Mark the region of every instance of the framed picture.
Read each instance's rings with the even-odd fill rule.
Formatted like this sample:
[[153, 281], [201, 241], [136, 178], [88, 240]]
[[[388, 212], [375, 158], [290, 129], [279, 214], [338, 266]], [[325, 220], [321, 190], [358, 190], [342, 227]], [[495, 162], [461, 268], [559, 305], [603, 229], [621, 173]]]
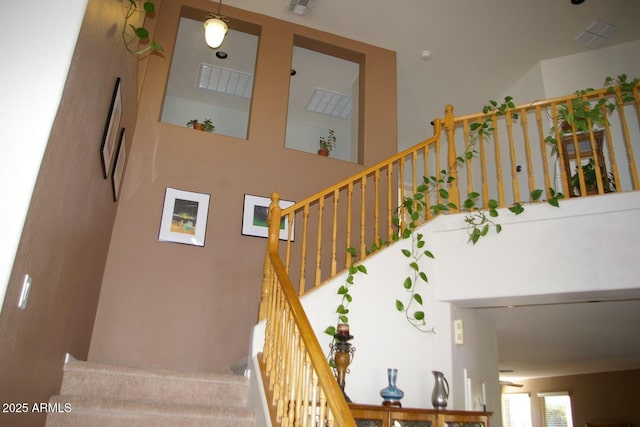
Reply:
[[121, 80], [119, 76], [116, 80], [112, 96], [109, 110], [103, 134], [100, 152], [104, 178], [107, 179], [109, 174], [117, 147], [116, 145], [118, 141], [118, 131], [122, 114], [121, 84], [120, 84]]
[[184, 191], [168, 187], [166, 189], [159, 236], [160, 241], [180, 243], [198, 246], [204, 246], [210, 196], [206, 194]]
[[[244, 199], [242, 234], [244, 235], [260, 237], [268, 237], [268, 226], [267, 222], [268, 208], [271, 202], [269, 198], [245, 194]], [[289, 223], [283, 217], [280, 224], [280, 234], [279, 238], [287, 241], [289, 233]], [[278, 205], [283, 209], [294, 204], [293, 201], [280, 200]], [[294, 230], [292, 223], [291, 232], [291, 241], [294, 241]]]
[[112, 185], [114, 201], [117, 201], [119, 196], [120, 188], [126, 162], [126, 147], [125, 130], [123, 127], [120, 132], [119, 140], [115, 158], [113, 170], [111, 176]]

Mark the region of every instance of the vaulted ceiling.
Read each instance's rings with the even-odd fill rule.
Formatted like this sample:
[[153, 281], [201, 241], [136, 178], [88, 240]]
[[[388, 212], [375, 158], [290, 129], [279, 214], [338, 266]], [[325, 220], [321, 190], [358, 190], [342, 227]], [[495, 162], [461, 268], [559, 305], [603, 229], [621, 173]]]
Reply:
[[[606, 47], [640, 39], [640, 0], [587, 0], [576, 6], [568, 0], [406, 0], [397, 3], [384, 0], [312, 0], [310, 15], [300, 16], [288, 11], [290, 0], [224, 0], [225, 4], [308, 26], [396, 51], [398, 64], [398, 92], [399, 148], [406, 148], [432, 135], [430, 120], [442, 116], [446, 103], [455, 104], [458, 115], [474, 112], [489, 99], [495, 99], [540, 61], [596, 49], [573, 40], [597, 19], [618, 27], [614, 34], [596, 47]], [[514, 377], [557, 375], [634, 368], [640, 368], [640, 340], [628, 335], [640, 322], [640, 299], [603, 303], [586, 303], [556, 306], [486, 309], [485, 314], [497, 325], [501, 366], [516, 370]], [[425, 49], [432, 53], [427, 61], [420, 56]], [[640, 76], [640, 70], [623, 70], [633, 76]]]

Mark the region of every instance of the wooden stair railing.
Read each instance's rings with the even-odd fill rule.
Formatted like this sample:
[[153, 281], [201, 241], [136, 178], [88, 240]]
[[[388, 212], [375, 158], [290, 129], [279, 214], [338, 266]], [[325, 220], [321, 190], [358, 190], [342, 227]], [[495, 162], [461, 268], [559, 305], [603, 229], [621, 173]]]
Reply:
[[279, 195], [275, 193], [271, 195], [272, 202], [269, 208], [269, 232], [267, 253], [265, 258], [263, 296], [267, 302], [261, 315], [266, 320], [264, 349], [260, 361], [267, 397], [271, 405], [270, 411], [273, 425], [285, 426], [325, 426], [356, 427], [355, 421], [340, 388], [337, 383], [281, 260], [278, 253], [280, 216]]
[[[450, 104], [446, 107], [444, 119], [433, 120], [434, 136], [400, 153], [283, 210], [278, 205], [279, 195], [274, 193], [269, 211], [270, 219], [268, 249], [265, 261], [259, 319], [266, 320], [267, 326], [263, 356], [263, 372], [276, 409], [274, 419], [286, 426], [307, 419], [311, 413], [326, 420], [326, 425], [354, 425], [343, 397], [298, 299], [352, 265], [366, 258], [372, 245], [381, 245], [398, 231], [393, 222], [394, 215], [404, 219], [402, 201], [416, 192], [425, 179], [435, 185], [435, 190], [426, 197], [427, 208], [422, 223], [434, 217], [429, 207], [443, 201], [440, 189], [447, 189], [448, 201], [458, 205], [477, 192], [476, 208], [486, 208], [494, 199], [499, 207], [531, 201], [528, 195], [535, 189], [543, 189], [550, 198], [552, 191], [574, 196], [574, 191], [587, 196], [585, 174], [578, 166], [590, 156], [597, 171], [597, 194], [640, 190], [636, 153], [640, 152], [640, 96], [636, 85], [632, 90], [633, 101], [623, 104], [620, 100], [621, 88], [595, 90], [583, 95], [573, 95], [516, 106], [502, 114], [497, 110], [456, 117]], [[561, 133], [557, 113], [560, 108], [572, 109], [572, 102], [579, 98], [594, 103], [603, 98], [612, 98], [617, 107], [607, 118], [601, 129], [590, 128], [588, 132]], [[491, 122], [488, 133], [474, 135], [473, 124]], [[281, 219], [288, 223], [288, 235], [280, 241]], [[444, 174], [455, 179], [442, 183], [436, 181]], [[443, 126], [447, 135], [446, 148], [440, 137]], [[549, 135], [559, 142], [554, 146], [547, 142]], [[462, 156], [467, 152], [474, 152], [473, 157]], [[511, 113], [518, 113], [518, 120], [514, 119]], [[280, 244], [284, 249], [281, 257]]]

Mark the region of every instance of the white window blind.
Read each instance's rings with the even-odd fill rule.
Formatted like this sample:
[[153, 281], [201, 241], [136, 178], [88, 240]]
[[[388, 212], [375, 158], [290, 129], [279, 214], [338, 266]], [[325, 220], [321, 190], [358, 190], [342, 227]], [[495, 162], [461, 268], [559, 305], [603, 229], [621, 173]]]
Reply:
[[528, 393], [510, 393], [502, 395], [502, 403], [503, 425], [505, 427], [531, 427], [532, 425], [531, 408], [530, 397]]
[[571, 408], [571, 399], [568, 392], [556, 392], [552, 393], [539, 393], [538, 395], [540, 407], [540, 412], [542, 424], [543, 427], [573, 427], [572, 413]]

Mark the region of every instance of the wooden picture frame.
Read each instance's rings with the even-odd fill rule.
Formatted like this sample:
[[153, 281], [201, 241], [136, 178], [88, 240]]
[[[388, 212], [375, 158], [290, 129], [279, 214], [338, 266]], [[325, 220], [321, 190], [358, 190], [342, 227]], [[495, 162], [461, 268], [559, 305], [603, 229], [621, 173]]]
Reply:
[[122, 106], [121, 81], [120, 77], [117, 77], [111, 99], [110, 107], [105, 125], [100, 149], [100, 153], [104, 179], [108, 178], [112, 165], [117, 147], [118, 130], [120, 126], [120, 122], [122, 114]]
[[[268, 209], [271, 202], [270, 198], [246, 194], [245, 193], [244, 198], [242, 229], [242, 235], [261, 237], [268, 237], [268, 230], [267, 219]], [[289, 237], [289, 223], [283, 218], [281, 222], [279, 239], [287, 241]], [[283, 209], [294, 204], [294, 201], [280, 200], [278, 205]], [[290, 237], [294, 242], [294, 228], [292, 223]]]
[[208, 215], [210, 195], [206, 194], [187, 191], [167, 187], [165, 193], [164, 206], [163, 206], [159, 236], [159, 241], [180, 243], [197, 246], [204, 246]]
[[121, 128], [120, 135], [118, 141], [118, 146], [115, 157], [113, 169], [111, 174], [111, 178], [113, 194], [114, 201], [117, 201], [119, 196], [122, 180], [126, 164], [126, 145], [125, 128]]

